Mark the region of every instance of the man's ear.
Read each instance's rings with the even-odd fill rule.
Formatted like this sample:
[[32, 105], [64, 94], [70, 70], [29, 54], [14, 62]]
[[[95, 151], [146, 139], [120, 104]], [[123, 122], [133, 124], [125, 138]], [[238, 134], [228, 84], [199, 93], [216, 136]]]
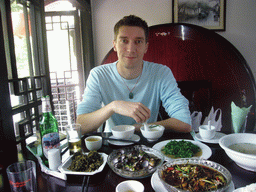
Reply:
[[114, 39], [113, 42], [113, 48], [115, 52], [117, 51], [116, 48], [116, 43]]
[[146, 54], [147, 50], [148, 50], [149, 42], [147, 42], [146, 47], [144, 54]]

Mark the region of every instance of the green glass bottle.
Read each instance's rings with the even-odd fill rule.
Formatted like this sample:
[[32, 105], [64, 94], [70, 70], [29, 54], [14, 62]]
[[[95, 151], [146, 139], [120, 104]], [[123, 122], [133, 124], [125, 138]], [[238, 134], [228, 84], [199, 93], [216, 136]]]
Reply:
[[47, 165], [48, 167], [48, 151], [55, 148], [59, 149], [60, 145], [59, 133], [58, 124], [57, 120], [52, 113], [51, 109], [50, 100], [49, 96], [48, 96], [41, 98], [42, 102], [42, 116], [40, 122], [39, 121], [40, 127], [41, 143], [42, 147], [42, 151], [43, 151], [42, 155], [42, 159], [46, 166]]

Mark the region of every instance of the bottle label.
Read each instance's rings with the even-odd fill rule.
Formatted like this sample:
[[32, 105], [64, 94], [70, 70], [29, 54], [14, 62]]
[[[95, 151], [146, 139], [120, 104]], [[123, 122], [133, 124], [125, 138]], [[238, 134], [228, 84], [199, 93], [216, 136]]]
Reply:
[[42, 103], [42, 113], [44, 113], [51, 112], [51, 108], [50, 101], [48, 100], [43, 100]]
[[48, 160], [48, 151], [52, 149], [59, 149], [60, 145], [59, 135], [56, 131], [55, 133], [49, 133], [43, 136], [42, 141], [43, 151], [44, 155]]

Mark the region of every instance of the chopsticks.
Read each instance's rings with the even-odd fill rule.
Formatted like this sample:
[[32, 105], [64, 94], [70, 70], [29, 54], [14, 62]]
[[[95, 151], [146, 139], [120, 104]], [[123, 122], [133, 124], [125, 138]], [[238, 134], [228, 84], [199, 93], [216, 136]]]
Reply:
[[[90, 176], [87, 176], [85, 174], [83, 181], [82, 187], [82, 191], [80, 192], [84, 192], [85, 189], [85, 192], [87, 192], [89, 187]], [[87, 177], [87, 181], [86, 181], [86, 177]], [[85, 180], [86, 182], [85, 184]]]
[[137, 141], [132, 140], [120, 139], [110, 138], [106, 137], [102, 137], [102, 139], [107, 140], [117, 141], [124, 142], [129, 142], [136, 143]]
[[104, 133], [95, 133], [93, 134], [85, 134], [84, 137], [93, 136], [93, 135], [97, 135], [101, 136], [103, 140], [109, 140], [113, 141], [128, 142], [137, 143], [138, 141], [123, 139], [111, 138], [107, 136], [106, 138], [106, 135], [104, 136], [103, 137]]

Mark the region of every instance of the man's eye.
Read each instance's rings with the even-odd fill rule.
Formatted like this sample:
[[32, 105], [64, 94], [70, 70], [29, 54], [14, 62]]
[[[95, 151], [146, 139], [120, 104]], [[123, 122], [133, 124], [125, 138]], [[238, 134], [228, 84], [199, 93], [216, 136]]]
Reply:
[[142, 40], [136, 40], [135, 43], [137, 44], [141, 44], [142, 42]]
[[122, 39], [121, 41], [122, 43], [126, 43], [129, 42], [125, 39]]

